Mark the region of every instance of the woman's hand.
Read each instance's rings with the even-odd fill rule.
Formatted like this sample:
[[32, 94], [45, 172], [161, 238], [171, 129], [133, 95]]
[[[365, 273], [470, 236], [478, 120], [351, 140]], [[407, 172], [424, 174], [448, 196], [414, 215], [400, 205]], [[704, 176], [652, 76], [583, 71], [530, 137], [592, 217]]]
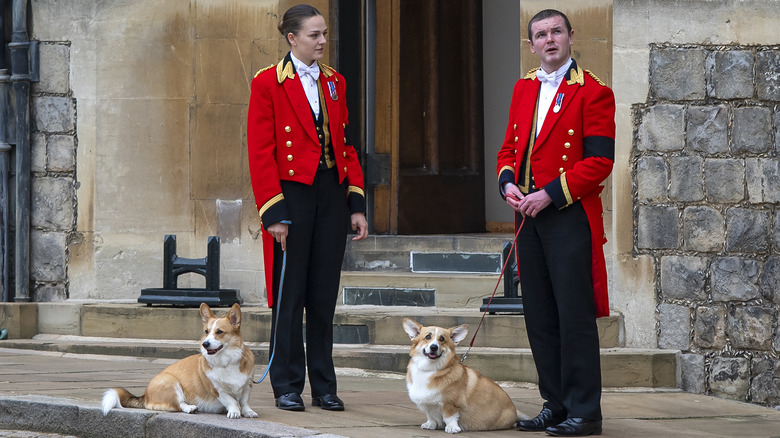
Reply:
[[364, 213], [352, 213], [351, 218], [352, 230], [357, 232], [356, 236], [351, 239], [353, 240], [361, 240], [365, 239], [368, 235], [368, 226], [366, 218]]
[[286, 238], [288, 234], [288, 225], [278, 222], [268, 227], [267, 230], [274, 238], [278, 242], [280, 243], [283, 251], [287, 250], [286, 249]]

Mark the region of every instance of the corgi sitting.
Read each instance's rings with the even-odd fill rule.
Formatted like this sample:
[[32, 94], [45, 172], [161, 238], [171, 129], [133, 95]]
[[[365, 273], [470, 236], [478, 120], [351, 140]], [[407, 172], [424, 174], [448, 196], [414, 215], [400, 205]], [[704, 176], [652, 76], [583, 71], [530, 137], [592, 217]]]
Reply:
[[422, 429], [443, 429], [448, 433], [457, 433], [461, 431], [477, 431], [507, 429], [514, 427], [518, 419], [516, 408], [507, 393], [494, 382], [460, 362], [455, 352], [455, 346], [467, 336], [468, 324], [446, 329], [434, 326], [425, 327], [407, 318], [403, 320], [403, 328], [412, 340], [411, 357], [407, 370], [407, 387], [410, 399], [426, 414], [427, 421], [421, 425]]
[[173, 363], [152, 379], [147, 387], [144, 395], [137, 397], [122, 388], [109, 389], [103, 394], [102, 407], [105, 416], [113, 408], [129, 407], [163, 411], [170, 411], [220, 413], [227, 411], [227, 417], [233, 420], [242, 416], [253, 418], [259, 415], [248, 406], [254, 367], [254, 355], [243, 342], [240, 332], [241, 312], [239, 304], [234, 304], [225, 317], [217, 318], [206, 303], [201, 303], [200, 310], [205, 332], [201, 340], [201, 354], [193, 355]]

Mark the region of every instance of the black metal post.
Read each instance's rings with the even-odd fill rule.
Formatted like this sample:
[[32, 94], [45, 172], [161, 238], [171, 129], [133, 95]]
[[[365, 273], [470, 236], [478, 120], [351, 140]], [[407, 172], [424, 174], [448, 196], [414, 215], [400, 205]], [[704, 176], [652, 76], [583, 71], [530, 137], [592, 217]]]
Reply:
[[9, 180], [11, 148], [9, 130], [10, 119], [12, 120], [9, 100], [10, 78], [6, 56], [6, 48], [7, 42], [5, 37], [6, 21], [6, 0], [0, 0], [0, 210], [0, 221], [3, 221], [0, 225], [0, 255], [2, 264], [0, 270], [2, 289], [2, 302], [10, 302], [10, 292], [9, 283], [10, 275], [8, 237], [10, 232], [9, 217], [10, 206], [8, 184]]

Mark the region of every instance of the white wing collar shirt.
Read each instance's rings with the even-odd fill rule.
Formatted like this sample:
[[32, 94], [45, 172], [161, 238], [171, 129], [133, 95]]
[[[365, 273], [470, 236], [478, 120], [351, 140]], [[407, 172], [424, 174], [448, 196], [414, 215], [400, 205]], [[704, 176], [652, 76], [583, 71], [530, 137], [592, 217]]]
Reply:
[[560, 68], [554, 72], [548, 74], [540, 67], [536, 72], [537, 78], [541, 83], [537, 116], [536, 135], [540, 132], [544, 121], [551, 105], [555, 97], [558, 88], [567, 71], [572, 63], [572, 59], [570, 57], [567, 62]]
[[315, 118], [319, 118], [320, 107], [319, 94], [317, 83], [320, 73], [319, 65], [316, 61], [310, 66], [306, 66], [303, 62], [298, 59], [291, 53], [290, 53], [296, 72], [299, 76], [303, 87], [311, 108], [314, 113]]

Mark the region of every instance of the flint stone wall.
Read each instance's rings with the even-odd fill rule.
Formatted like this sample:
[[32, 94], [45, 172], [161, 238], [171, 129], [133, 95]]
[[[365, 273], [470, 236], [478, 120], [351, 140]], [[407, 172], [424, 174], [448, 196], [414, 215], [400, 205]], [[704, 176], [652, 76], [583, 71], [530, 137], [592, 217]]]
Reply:
[[652, 256], [655, 267], [659, 347], [681, 350], [682, 385], [684, 390], [768, 405], [780, 405], [780, 331], [777, 324], [780, 305], [780, 73], [780, 48], [763, 46], [652, 45], [650, 52], [650, 89], [647, 103], [633, 106], [634, 134], [633, 160], [634, 188], [635, 253]]

